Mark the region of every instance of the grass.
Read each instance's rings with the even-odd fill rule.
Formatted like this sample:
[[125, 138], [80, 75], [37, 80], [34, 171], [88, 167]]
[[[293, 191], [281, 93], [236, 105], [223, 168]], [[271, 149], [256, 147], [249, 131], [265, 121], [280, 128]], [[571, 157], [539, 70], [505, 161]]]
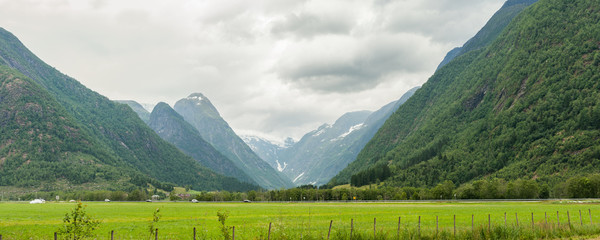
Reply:
[[[410, 202], [336, 203], [229, 203], [147, 202], [85, 202], [87, 213], [102, 221], [100, 228], [95, 231], [97, 239], [109, 239], [110, 231], [114, 230], [116, 239], [150, 239], [148, 227], [152, 219], [153, 212], [159, 207], [161, 216], [159, 222], [153, 225], [159, 229], [159, 239], [191, 239], [194, 226], [196, 228], [198, 239], [222, 239], [217, 215], [217, 211], [229, 211], [229, 216], [225, 223], [229, 226], [235, 226], [235, 239], [267, 239], [269, 223], [272, 223], [271, 239], [326, 239], [330, 221], [333, 221], [330, 239], [349, 239], [351, 219], [353, 219], [353, 239], [396, 239], [399, 216], [401, 219], [400, 239], [537, 239], [544, 238], [551, 239], [600, 234], [600, 205], [594, 203], [556, 202]], [[75, 207], [75, 203], [61, 203], [31, 204], [20, 202], [0, 202], [0, 234], [4, 239], [51, 239], [54, 233], [61, 225], [65, 214]], [[456, 214], [457, 236], [453, 235], [453, 218]], [[590, 225], [588, 209], [592, 212], [594, 225]], [[561, 226], [557, 227], [556, 211], [559, 211]], [[570, 214], [571, 226], [567, 226], [567, 210]], [[531, 227], [531, 212], [534, 212], [534, 228]], [[436, 236], [436, 215], [439, 220], [439, 229]], [[579, 210], [582, 211], [583, 226], [580, 222]], [[492, 224], [488, 232], [488, 213]], [[506, 227], [503, 220], [505, 211], [507, 215]], [[471, 225], [471, 215], [474, 219], [473, 232]], [[515, 212], [518, 216], [519, 226], [517, 227]], [[420, 234], [418, 220], [421, 215]], [[376, 218], [376, 228], [374, 233], [374, 218]], [[548, 217], [545, 224], [544, 211]]]

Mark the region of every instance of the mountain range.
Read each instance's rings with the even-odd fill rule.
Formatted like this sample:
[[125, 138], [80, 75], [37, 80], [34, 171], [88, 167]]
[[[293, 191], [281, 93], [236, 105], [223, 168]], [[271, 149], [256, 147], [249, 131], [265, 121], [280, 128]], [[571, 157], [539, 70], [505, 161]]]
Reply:
[[2, 120], [7, 127], [2, 128], [3, 133], [0, 137], [0, 186], [16, 186], [50, 190], [54, 189], [63, 190], [81, 186], [91, 189], [129, 190], [138, 187], [146, 188], [150, 185], [156, 188], [169, 189], [175, 185], [192, 187], [199, 190], [216, 190], [220, 189], [237, 190], [258, 189], [255, 185], [240, 182], [234, 178], [224, 176], [211, 171], [163, 140], [138, 117], [127, 105], [116, 103], [84, 86], [74, 79], [61, 73], [41, 60], [28, 50], [14, 35], [0, 28], [0, 66], [2, 70], [2, 115], [7, 117]]
[[375, 112], [367, 111], [350, 112], [343, 115], [332, 124], [323, 124], [318, 128], [306, 134], [296, 143], [290, 141], [283, 147], [255, 137], [245, 137], [246, 143], [252, 147], [260, 156], [293, 181], [296, 186], [311, 184], [312, 185], [323, 185], [355, 159], [358, 153], [377, 131], [389, 116], [413, 94], [419, 88], [413, 88], [405, 93], [400, 99], [386, 105]]

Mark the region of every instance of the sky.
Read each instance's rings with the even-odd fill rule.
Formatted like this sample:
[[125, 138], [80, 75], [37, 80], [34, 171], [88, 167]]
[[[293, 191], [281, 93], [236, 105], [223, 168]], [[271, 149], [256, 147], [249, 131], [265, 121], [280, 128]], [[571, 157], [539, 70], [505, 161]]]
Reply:
[[0, 26], [13, 33], [35, 54], [47, 63], [81, 82], [89, 88], [113, 100], [134, 100], [141, 103], [155, 104], [162, 101], [171, 105], [194, 92], [201, 92], [210, 99], [222, 116], [238, 134], [258, 136], [277, 141], [290, 137], [298, 140], [306, 133], [325, 123], [332, 123], [344, 113], [362, 110], [375, 110], [401, 97], [406, 91], [427, 81], [448, 51], [463, 44], [478, 31], [502, 4], [503, 0], [218, 0], [0, 0]]

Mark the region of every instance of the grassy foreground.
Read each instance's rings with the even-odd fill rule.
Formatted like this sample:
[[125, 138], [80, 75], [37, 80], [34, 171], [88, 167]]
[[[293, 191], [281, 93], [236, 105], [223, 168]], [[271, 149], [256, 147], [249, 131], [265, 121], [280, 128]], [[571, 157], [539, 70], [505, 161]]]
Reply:
[[[229, 217], [225, 223], [229, 226], [235, 226], [235, 239], [267, 239], [269, 223], [272, 223], [271, 239], [327, 239], [330, 222], [332, 221], [331, 239], [350, 239], [351, 219], [353, 219], [353, 239], [397, 239], [398, 219], [401, 217], [400, 238], [451, 239], [511, 238], [522, 239], [556, 238], [600, 234], [600, 205], [588, 202], [580, 203], [571, 201], [559, 202], [451, 202], [351, 203], [236, 203], [140, 202], [85, 202], [86, 212], [102, 222], [99, 229], [95, 231], [96, 239], [110, 239], [110, 231], [114, 230], [116, 239], [150, 239], [148, 228], [154, 211], [160, 207], [161, 218], [155, 226], [159, 229], [159, 239], [192, 239], [194, 226], [197, 231], [197, 239], [222, 239], [219, 222], [217, 216], [217, 211], [229, 211]], [[54, 233], [61, 225], [65, 214], [75, 207], [76, 203], [62, 203], [30, 204], [23, 202], [0, 202], [0, 234], [3, 239], [52, 239]], [[453, 236], [453, 229], [454, 215], [456, 215], [457, 237]], [[436, 236], [436, 215], [439, 220], [439, 232]], [[557, 210], [559, 214], [561, 226], [557, 228]], [[474, 217], [474, 227], [475, 231], [471, 231], [472, 214]], [[488, 232], [488, 213], [492, 226]], [[534, 214], [534, 225], [532, 230], [531, 213]], [[568, 226], [567, 210], [572, 226]], [[418, 221], [420, 215], [421, 221], [419, 234]], [[504, 221], [505, 211], [507, 216], [506, 228]], [[592, 225], [590, 221], [590, 210], [592, 215]], [[580, 209], [582, 213], [581, 222], [579, 215]], [[544, 216], [547, 212], [547, 224]], [[374, 234], [374, 221], [376, 229]]]

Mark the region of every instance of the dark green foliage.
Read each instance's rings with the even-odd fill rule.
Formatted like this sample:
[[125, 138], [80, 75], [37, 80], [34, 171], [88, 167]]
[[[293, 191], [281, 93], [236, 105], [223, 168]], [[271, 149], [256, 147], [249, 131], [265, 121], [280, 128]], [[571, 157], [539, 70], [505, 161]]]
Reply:
[[64, 239], [69, 239], [76, 240], [88, 238], [93, 236], [92, 232], [100, 225], [100, 221], [95, 219], [87, 214], [84, 207], [80, 201], [76, 206], [71, 212], [66, 214], [63, 220], [63, 227], [58, 229], [57, 233]]
[[385, 164], [379, 164], [366, 170], [360, 172], [356, 174], [351, 176], [351, 186], [362, 186], [374, 183], [385, 180], [391, 176], [391, 172], [389, 166]]
[[[532, 179], [549, 185], [546, 190], [551, 189], [573, 176], [597, 172], [600, 161], [600, 124], [600, 100], [600, 2], [596, 0], [540, 0], [517, 16], [489, 46], [462, 55], [440, 69], [390, 118], [350, 165], [336, 177], [334, 184], [347, 183], [352, 175], [378, 163], [387, 163], [392, 170], [392, 177], [384, 182], [389, 186], [435, 186], [445, 180], [460, 184], [483, 178], [493, 178], [528, 181]], [[523, 191], [516, 191], [516, 195], [522, 196]]]

